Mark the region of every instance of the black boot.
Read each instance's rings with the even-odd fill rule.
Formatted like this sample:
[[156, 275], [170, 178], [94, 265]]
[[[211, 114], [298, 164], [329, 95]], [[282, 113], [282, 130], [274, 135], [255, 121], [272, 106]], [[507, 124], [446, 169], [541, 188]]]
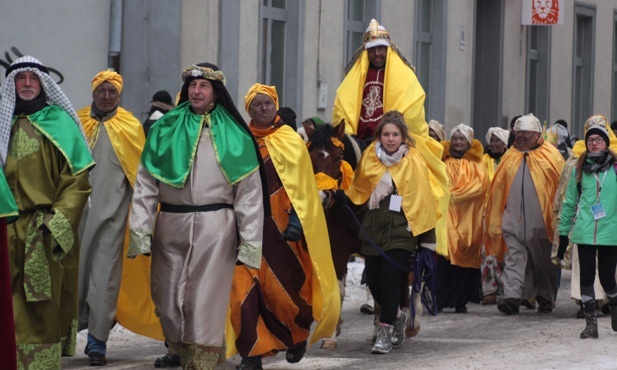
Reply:
[[598, 338], [597, 318], [596, 317], [595, 310], [591, 312], [585, 312], [586, 328], [581, 332], [580, 337], [581, 339], [592, 338]]
[[613, 330], [613, 331], [617, 331], [617, 305], [612, 305], [610, 306], [611, 320], [611, 326]]

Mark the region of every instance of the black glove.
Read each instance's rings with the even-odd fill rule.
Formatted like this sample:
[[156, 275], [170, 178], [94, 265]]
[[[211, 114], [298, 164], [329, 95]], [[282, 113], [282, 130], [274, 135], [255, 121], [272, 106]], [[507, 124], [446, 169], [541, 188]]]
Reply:
[[288, 225], [286, 229], [284, 231], [282, 235], [282, 239], [286, 241], [297, 242], [301, 240], [302, 236], [302, 229], [299, 228], [293, 225]]
[[301, 223], [294, 208], [293, 210], [292, 208], [289, 218], [288, 224], [282, 235], [282, 239], [286, 241], [297, 242], [301, 240], [303, 231]]
[[560, 235], [559, 238], [559, 245], [558, 249], [557, 256], [559, 260], [563, 260], [565, 252], [569, 243], [569, 239], [568, 236]]

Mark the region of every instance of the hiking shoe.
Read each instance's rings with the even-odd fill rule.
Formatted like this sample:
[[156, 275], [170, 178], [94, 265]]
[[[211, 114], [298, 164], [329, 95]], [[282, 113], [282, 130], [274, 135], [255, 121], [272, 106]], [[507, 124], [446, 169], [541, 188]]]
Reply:
[[104, 366], [107, 364], [106, 357], [105, 355], [99, 352], [90, 352], [88, 355], [89, 362], [89, 366]]
[[391, 339], [393, 349], [394, 348], [400, 348], [405, 340], [405, 330], [408, 324], [409, 316], [405, 311], [401, 310], [400, 309], [399, 314], [394, 323], [393, 328]]
[[498, 310], [503, 313], [507, 315], [515, 315], [519, 314], [519, 310], [520, 300], [515, 298], [506, 298], [500, 302], [497, 306]]
[[180, 367], [181, 365], [180, 357], [170, 352], [167, 353], [167, 354], [161, 357], [156, 358], [154, 362], [154, 367], [159, 368], [167, 368]]
[[385, 323], [379, 323], [379, 329], [375, 343], [372, 349], [372, 354], [386, 354], [390, 352], [393, 348], [392, 343], [392, 336], [393, 326]]
[[538, 313], [551, 313], [552, 311], [552, 302], [540, 296], [539, 296], [535, 299], [538, 303]]
[[597, 318], [596, 317], [595, 311], [591, 313], [585, 313], [586, 325], [585, 329], [581, 332], [580, 337], [580, 339], [594, 338], [594, 339], [598, 338]]

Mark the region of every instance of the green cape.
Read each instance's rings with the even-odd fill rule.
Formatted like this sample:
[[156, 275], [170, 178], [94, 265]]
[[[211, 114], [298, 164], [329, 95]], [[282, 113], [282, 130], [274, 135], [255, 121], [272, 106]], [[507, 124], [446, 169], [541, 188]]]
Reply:
[[151, 128], [142, 154], [141, 161], [142, 165], [148, 173], [161, 182], [177, 188], [183, 188], [192, 167], [200, 137], [203, 121], [211, 128], [211, 134], [217, 161], [228, 183], [232, 185], [249, 175], [259, 167], [259, 163], [253, 140], [249, 133], [241, 127], [223, 106], [217, 104], [214, 109], [205, 115], [201, 115], [191, 112], [188, 101], [179, 105], [157, 121]]
[[[51, 141], [54, 145], [63, 155], [67, 161], [73, 175], [78, 174], [90, 168], [95, 164], [88, 146], [84, 139], [82, 134], [72, 118], [60, 107], [53, 105], [49, 105], [37, 112], [28, 116], [28, 120], [46, 137]], [[19, 117], [15, 116], [14, 121]]]

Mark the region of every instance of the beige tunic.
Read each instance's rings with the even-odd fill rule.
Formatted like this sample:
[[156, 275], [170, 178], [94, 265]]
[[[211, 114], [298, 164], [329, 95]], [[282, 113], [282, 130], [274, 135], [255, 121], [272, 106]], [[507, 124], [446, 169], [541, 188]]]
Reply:
[[86, 206], [80, 229], [82, 249], [80, 258], [79, 287], [79, 330], [88, 329], [89, 334], [102, 341], [108, 341], [109, 332], [114, 324], [122, 272], [122, 255], [127, 221], [132, 190], [112, 145], [104, 125], [100, 124], [99, 137], [92, 151], [96, 164], [89, 176], [93, 191]]
[[[201, 347], [223, 348], [226, 316], [236, 256], [236, 249], [242, 242], [260, 246], [262, 242], [263, 208], [263, 198], [259, 170], [254, 172], [233, 186], [229, 185], [222, 173], [216, 160], [208, 128], [203, 128], [192, 169], [184, 187], [180, 189], [158, 182], [140, 166], [135, 187], [130, 222], [131, 233], [152, 234], [152, 274], [151, 287], [153, 300], [167, 341], [173, 344], [195, 344]], [[210, 212], [178, 213], [156, 212], [157, 202], [178, 205], [207, 205], [219, 203], [231, 204], [233, 208], [226, 208]]]
[[557, 268], [550, 260], [552, 242], [548, 238], [543, 218], [541, 205], [528, 167], [523, 160], [511, 185], [509, 195], [502, 219], [502, 230], [504, 239], [508, 248], [505, 259], [505, 264], [503, 272], [504, 294], [506, 298], [533, 298], [539, 296], [551, 301], [556, 299], [558, 281], [558, 273]]

